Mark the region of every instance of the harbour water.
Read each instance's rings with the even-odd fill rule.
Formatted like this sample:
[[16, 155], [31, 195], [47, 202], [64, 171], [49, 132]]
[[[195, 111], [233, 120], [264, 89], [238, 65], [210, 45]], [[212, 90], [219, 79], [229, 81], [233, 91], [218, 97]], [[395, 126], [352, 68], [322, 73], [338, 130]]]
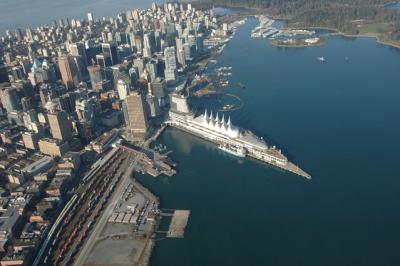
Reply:
[[[238, 158], [225, 153], [213, 145], [188, 134], [172, 129], [165, 131], [159, 141], [174, 151], [170, 157], [179, 163], [178, 174], [173, 177], [156, 179], [140, 175], [139, 180], [161, 198], [161, 206], [168, 208], [191, 209], [191, 214], [184, 239], [157, 241], [152, 260], [152, 265], [328, 265], [372, 265], [400, 265], [400, 257], [397, 246], [400, 235], [400, 170], [398, 163], [400, 144], [400, 85], [400, 50], [379, 44], [373, 38], [347, 38], [336, 36], [327, 38], [326, 44], [320, 47], [291, 49], [272, 47], [265, 39], [250, 39], [250, 32], [257, 24], [256, 19], [250, 19], [238, 31], [219, 59], [216, 67], [233, 66], [230, 86], [223, 92], [238, 95], [243, 103], [241, 109], [229, 112], [234, 123], [250, 130], [281, 148], [290, 159], [314, 176], [311, 181], [252, 160]], [[216, 110], [223, 96], [212, 96], [201, 103]], [[316, 59], [323, 55], [327, 61], [323, 64]], [[243, 90], [236, 85], [242, 81], [247, 87]]]
[[4, 35], [7, 29], [12, 30], [19, 28], [23, 29], [27, 27], [33, 27], [45, 24], [51, 25], [56, 20], [71, 18], [85, 18], [88, 12], [92, 12], [97, 20], [103, 17], [115, 16], [119, 13], [131, 9], [144, 9], [150, 7], [152, 2], [161, 3], [165, 1], [161, 0], [152, 1], [148, 0], [86, 0], [82, 1], [78, 0], [59, 0], [55, 1], [43, 0], [36, 0], [32, 1], [28, 0], [0, 0], [0, 36]]

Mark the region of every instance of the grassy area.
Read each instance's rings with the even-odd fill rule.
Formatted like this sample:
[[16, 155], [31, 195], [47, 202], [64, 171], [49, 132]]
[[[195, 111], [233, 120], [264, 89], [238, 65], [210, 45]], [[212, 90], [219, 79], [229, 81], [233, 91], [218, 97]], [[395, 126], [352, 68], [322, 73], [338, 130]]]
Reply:
[[358, 25], [359, 33], [361, 35], [368, 35], [366, 34], [373, 35], [378, 35], [386, 33], [394, 29], [393, 28], [393, 27], [388, 24], [384, 23], [363, 23]]

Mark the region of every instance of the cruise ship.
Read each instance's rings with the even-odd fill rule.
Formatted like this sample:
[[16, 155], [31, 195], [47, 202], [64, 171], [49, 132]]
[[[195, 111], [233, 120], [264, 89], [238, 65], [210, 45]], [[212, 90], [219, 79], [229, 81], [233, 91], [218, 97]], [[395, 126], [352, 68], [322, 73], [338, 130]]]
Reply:
[[278, 149], [274, 146], [269, 146], [262, 138], [258, 137], [249, 130], [245, 130], [234, 125], [231, 121], [230, 117], [220, 116], [217, 112], [215, 115], [211, 112], [206, 111], [202, 114], [196, 116], [190, 109], [187, 103], [187, 97], [177, 93], [171, 94], [171, 109], [169, 113], [169, 117], [165, 124], [182, 130], [217, 144], [219, 149], [239, 157], [244, 157], [248, 156], [302, 176], [308, 179], [312, 179], [310, 175], [292, 163], [288, 161], [287, 157]]

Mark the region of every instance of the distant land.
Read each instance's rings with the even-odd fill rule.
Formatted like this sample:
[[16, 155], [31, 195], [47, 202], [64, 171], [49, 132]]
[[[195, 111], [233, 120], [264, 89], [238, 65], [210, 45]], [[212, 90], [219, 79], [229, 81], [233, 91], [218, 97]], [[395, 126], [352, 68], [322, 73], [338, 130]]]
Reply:
[[376, 37], [379, 42], [395, 46], [400, 48], [400, 12], [390, 6], [394, 6], [397, 2], [384, 0], [200, 0], [196, 3], [200, 6], [211, 6], [234, 7], [253, 8], [263, 13], [273, 17], [285, 20], [285, 26], [291, 28], [319, 28], [332, 30], [344, 35], [351, 36], [363, 36]]

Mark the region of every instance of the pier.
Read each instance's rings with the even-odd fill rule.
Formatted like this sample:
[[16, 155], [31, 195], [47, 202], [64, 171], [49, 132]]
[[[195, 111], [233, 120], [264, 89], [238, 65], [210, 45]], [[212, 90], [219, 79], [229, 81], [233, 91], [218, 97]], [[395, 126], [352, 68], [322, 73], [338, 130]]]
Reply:
[[172, 220], [171, 222], [166, 236], [169, 238], [183, 238], [184, 236], [184, 232], [187, 225], [190, 213], [190, 210], [175, 210], [173, 214]]
[[147, 148], [152, 142], [158, 139], [158, 138], [165, 129], [166, 127], [166, 125], [163, 125], [159, 128], [158, 128], [156, 132], [148, 139], [144, 142], [143, 146]]
[[[308, 180], [312, 180], [312, 176], [306, 172], [296, 165], [291, 162], [287, 162], [287, 164], [285, 165], [279, 164], [273, 161], [266, 162], [250, 155], [247, 155], [250, 157], [266, 163], [279, 168], [295, 174], [305, 178]], [[175, 128], [203, 139], [209, 141], [218, 145], [222, 144], [222, 142], [217, 140], [208, 138], [196, 132], [189, 130], [185, 127], [172, 122], [167, 121], [166, 124]]]

